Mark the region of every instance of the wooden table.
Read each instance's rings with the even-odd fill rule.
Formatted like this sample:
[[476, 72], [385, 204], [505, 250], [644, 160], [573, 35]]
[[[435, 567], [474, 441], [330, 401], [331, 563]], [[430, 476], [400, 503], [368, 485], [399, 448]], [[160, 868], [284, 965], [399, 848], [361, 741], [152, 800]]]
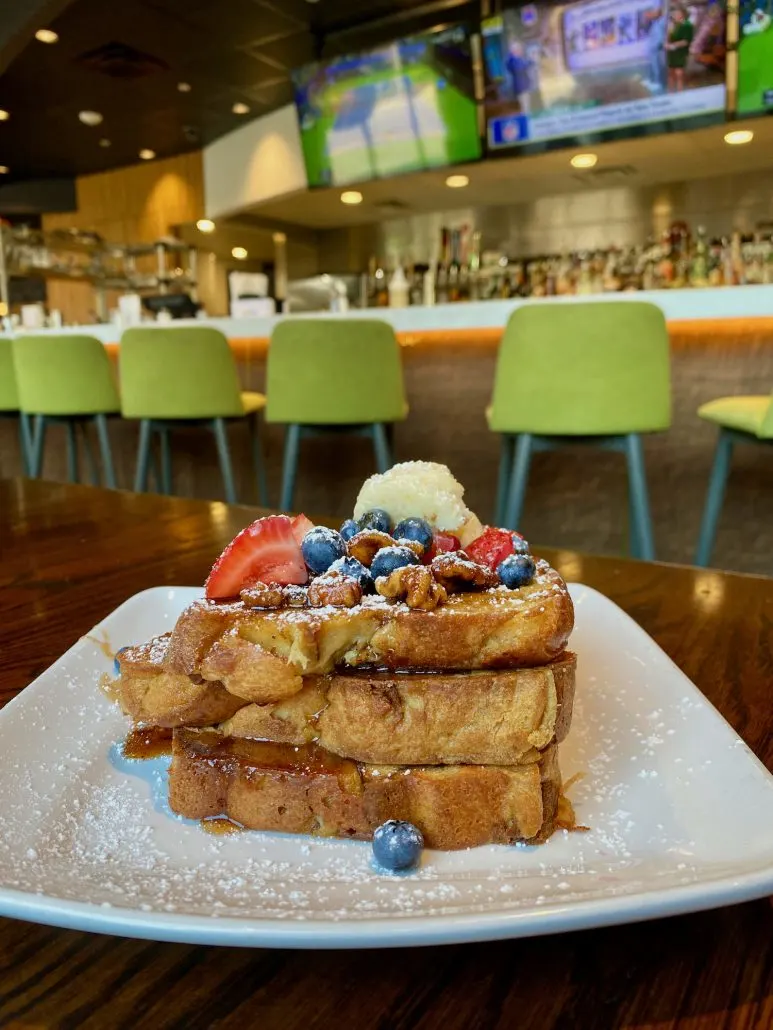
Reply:
[[[649, 923], [512, 942], [408, 950], [317, 953], [196, 947], [111, 938], [0, 919], [0, 1027], [250, 1028], [311, 1029], [321, 1027], [448, 1030], [495, 1027], [520, 1030], [642, 1028], [701, 1030], [773, 1026], [773, 913], [769, 899], [716, 911]], [[221, 548], [256, 512], [222, 505], [15, 480], [0, 482], [0, 702], [5, 703], [126, 597], [150, 585], [200, 583]], [[545, 552], [565, 575], [598, 588], [631, 614], [710, 698], [769, 768], [773, 768], [773, 580], [584, 556], [566, 552]]]

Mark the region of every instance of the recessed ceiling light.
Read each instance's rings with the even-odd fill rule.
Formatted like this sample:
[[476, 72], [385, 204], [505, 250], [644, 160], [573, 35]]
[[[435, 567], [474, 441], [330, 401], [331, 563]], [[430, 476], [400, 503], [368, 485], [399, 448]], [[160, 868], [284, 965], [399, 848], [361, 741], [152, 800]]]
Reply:
[[99, 142], [99, 146], [103, 148], [107, 148], [111, 146], [111, 140], [107, 138], [102, 138]]
[[447, 187], [452, 188], [463, 188], [469, 185], [469, 177], [464, 174], [452, 174], [447, 177], [445, 181]]
[[143, 160], [151, 160], [156, 157], [156, 153], [151, 149], [141, 149], [139, 152], [139, 157]]
[[0, 121], [7, 121], [10, 117], [10, 113], [6, 110], [0, 108]]
[[234, 258], [240, 260], [245, 260], [248, 256], [248, 252], [245, 248], [240, 246], [235, 246], [237, 247], [233, 247], [231, 253]]
[[92, 127], [99, 125], [103, 120], [103, 115], [97, 111], [85, 110], [79, 112], [78, 117], [81, 122], [86, 125]]
[[211, 233], [215, 231], [216, 226], [214, 221], [210, 219], [204, 218], [196, 221], [196, 226], [199, 231], [203, 233]]
[[8, 174], [10, 170], [8, 166], [2, 165], [0, 165], [0, 174]]
[[44, 28], [36, 31], [35, 38], [42, 43], [51, 44], [58, 42], [59, 38], [58, 34], [54, 31], [49, 29]]
[[186, 93], [191, 92], [192, 87], [190, 83], [183, 81], [177, 83], [177, 89], [182, 93]]
[[235, 102], [232, 107], [232, 112], [237, 115], [244, 115], [249, 113], [250, 109], [248, 105], [242, 102]]
[[748, 143], [752, 141], [754, 137], [753, 131], [749, 130], [734, 130], [724, 134], [724, 142], [730, 145], [740, 145]]
[[354, 190], [351, 190], [342, 192], [340, 199], [342, 203], [349, 205], [357, 205], [361, 203], [363, 199], [363, 196], [361, 192]]
[[592, 153], [581, 153], [572, 157], [570, 161], [571, 166], [578, 169], [588, 169], [593, 167], [597, 164], [598, 158], [596, 154]]

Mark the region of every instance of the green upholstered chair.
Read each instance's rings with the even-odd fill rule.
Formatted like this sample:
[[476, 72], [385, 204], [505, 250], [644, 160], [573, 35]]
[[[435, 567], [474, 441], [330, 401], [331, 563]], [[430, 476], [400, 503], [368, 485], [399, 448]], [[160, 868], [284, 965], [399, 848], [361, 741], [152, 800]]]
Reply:
[[20, 449], [22, 468], [25, 475], [29, 474], [28, 462], [29, 442], [29, 422], [27, 416], [20, 411], [18, 392], [13, 356], [13, 344], [10, 338], [0, 337], [0, 419], [19, 419]]
[[236, 421], [246, 422], [250, 433], [260, 504], [267, 504], [267, 492], [258, 417], [265, 404], [265, 397], [259, 393], [241, 391], [236, 367], [228, 341], [222, 333], [210, 327], [148, 328], [127, 329], [122, 335], [120, 348], [121, 407], [123, 418], [140, 420], [140, 434], [134, 490], [138, 492], [147, 490], [154, 435], [159, 440], [161, 455], [161, 491], [172, 493], [172, 464], [170, 432], [179, 427], [201, 427], [212, 431], [215, 439], [226, 499], [230, 503], [237, 503], [237, 495], [228, 440], [228, 425]]
[[400, 349], [392, 327], [386, 322], [368, 319], [299, 318], [280, 321], [273, 331], [268, 354], [266, 421], [286, 424], [280, 509], [292, 509], [300, 441], [303, 437], [331, 432], [351, 433], [370, 437], [373, 443], [377, 469], [383, 473], [392, 463], [387, 426], [406, 417], [408, 409], [405, 397]]
[[490, 429], [503, 435], [497, 505], [497, 524], [516, 529], [521, 517], [532, 453], [580, 442], [624, 453], [627, 459], [632, 555], [650, 560], [655, 555], [646, 481], [641, 434], [668, 429], [671, 409], [669, 340], [663, 314], [656, 306], [640, 302], [559, 302], [524, 305], [515, 311], [508, 322], [499, 351], [492, 404], [487, 412]]
[[719, 429], [716, 451], [703, 514], [695, 560], [696, 566], [705, 567], [710, 562], [732, 457], [733, 445], [749, 443], [773, 445], [773, 394], [765, 396], [740, 396], [719, 398], [701, 406], [697, 412], [700, 417], [717, 425]]
[[20, 408], [25, 416], [34, 418], [34, 431], [28, 434], [27, 461], [31, 476], [41, 475], [47, 429], [52, 425], [64, 424], [67, 433], [68, 475], [71, 482], [79, 482], [77, 430], [81, 431], [92, 482], [96, 485], [101, 481], [88, 434], [88, 424], [96, 425], [105, 484], [113, 489], [116, 485], [107, 421], [107, 417], [118, 413], [120, 405], [112, 368], [103, 344], [93, 336], [73, 334], [20, 335], [12, 342]]

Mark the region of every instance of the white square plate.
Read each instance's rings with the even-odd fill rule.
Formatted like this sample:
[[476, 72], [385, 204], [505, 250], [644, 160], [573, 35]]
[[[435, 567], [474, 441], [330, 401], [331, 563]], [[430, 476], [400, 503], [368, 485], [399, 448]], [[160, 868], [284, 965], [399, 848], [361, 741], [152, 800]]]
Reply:
[[167, 630], [198, 591], [187, 588], [155, 588], [133, 596], [0, 712], [0, 914], [67, 927], [161, 940], [250, 946], [325, 947], [421, 945], [525, 936], [646, 919], [743, 901], [773, 892], [773, 778], [711, 705], [637, 624], [605, 597], [585, 586], [572, 586], [578, 621], [571, 643], [580, 658], [573, 728], [560, 753], [564, 776], [585, 775], [569, 793], [588, 832], [558, 833], [544, 846], [488, 846], [461, 852], [426, 852], [420, 871], [399, 877], [374, 871], [369, 844], [252, 832], [217, 838], [168, 811], [165, 786], [167, 759], [128, 763], [119, 754], [127, 721], [98, 688], [99, 676], [112, 670], [107, 651]]

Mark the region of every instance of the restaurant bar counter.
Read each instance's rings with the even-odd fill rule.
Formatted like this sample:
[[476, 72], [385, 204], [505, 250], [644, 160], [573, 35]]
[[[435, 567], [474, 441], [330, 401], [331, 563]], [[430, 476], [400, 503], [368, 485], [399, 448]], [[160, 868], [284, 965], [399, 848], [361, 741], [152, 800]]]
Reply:
[[[724, 395], [769, 393], [773, 387], [773, 285], [627, 293], [528, 301], [508, 300], [408, 308], [355, 310], [340, 318], [383, 318], [393, 324], [402, 347], [410, 415], [394, 431], [394, 460], [420, 458], [444, 461], [467, 487], [468, 502], [486, 520], [492, 518], [499, 458], [499, 439], [488, 430], [484, 414], [491, 397], [498, 345], [508, 316], [521, 304], [624, 300], [653, 302], [662, 308], [668, 323], [672, 354], [673, 423], [670, 432], [647, 438], [645, 448], [658, 559], [686, 562], [692, 559], [716, 438], [716, 429], [696, 417], [697, 408], [704, 402]], [[525, 534], [542, 543], [598, 553], [622, 553], [627, 535], [625, 467], [621, 456], [579, 447], [568, 451], [534, 456], [522, 527]], [[767, 448], [737, 447], [713, 557], [716, 566], [773, 575], [773, 476]], [[344, 517], [350, 513], [358, 485], [373, 468], [369, 442], [337, 435], [310, 440], [302, 445], [295, 507], [313, 512], [326, 511]], [[213, 318], [173, 324], [206, 324], [220, 329], [230, 341], [244, 389], [264, 389], [265, 361], [271, 331], [278, 318], [250, 319]], [[214, 443], [181, 429], [173, 441], [175, 493], [215, 499], [222, 496]], [[113, 423], [111, 429], [119, 486], [131, 488], [137, 439], [136, 425]], [[250, 474], [249, 441], [237, 426], [232, 431], [232, 447], [245, 503], [256, 503], [256, 490]], [[264, 433], [272, 504], [278, 499], [283, 434], [281, 426], [269, 426]], [[0, 472], [5, 476], [19, 471], [18, 452], [12, 424], [0, 422]], [[65, 446], [53, 429], [43, 475], [65, 480]], [[109, 324], [56, 330], [93, 333], [116, 360], [119, 356], [119, 331]], [[550, 382], [545, 383], [545, 403], [550, 404]]]

